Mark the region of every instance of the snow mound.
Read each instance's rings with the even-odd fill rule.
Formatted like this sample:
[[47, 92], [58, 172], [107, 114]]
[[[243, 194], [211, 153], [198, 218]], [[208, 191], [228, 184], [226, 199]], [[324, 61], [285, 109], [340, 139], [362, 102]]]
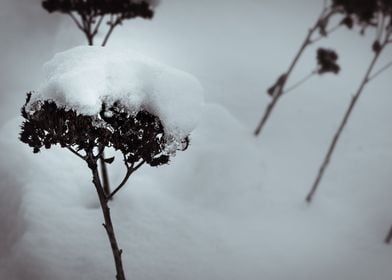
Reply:
[[36, 109], [34, 105], [40, 100], [53, 100], [58, 106], [74, 110], [81, 114], [92, 116], [97, 115], [100, 111], [104, 102], [108, 107], [116, 102], [131, 112], [145, 110], [159, 117], [165, 129], [165, 133], [175, 140], [183, 139], [194, 129], [201, 113], [204, 102], [202, 87], [196, 78], [184, 72], [159, 63], [127, 49], [87, 46], [79, 46], [55, 55], [53, 59], [44, 65], [45, 79], [37, 92], [33, 94], [28, 110], [32, 111]]

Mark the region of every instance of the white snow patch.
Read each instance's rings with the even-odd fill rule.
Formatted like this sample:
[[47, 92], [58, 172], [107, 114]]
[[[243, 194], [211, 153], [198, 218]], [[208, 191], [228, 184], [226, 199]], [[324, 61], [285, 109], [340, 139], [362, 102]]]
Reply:
[[36, 101], [43, 100], [52, 100], [59, 106], [74, 110], [83, 115], [96, 115], [100, 112], [103, 101], [109, 106], [115, 102], [119, 103], [131, 112], [136, 112], [143, 109], [159, 117], [164, 127], [166, 135], [176, 140], [180, 140], [188, 135], [196, 125], [204, 103], [202, 87], [196, 78], [184, 72], [159, 63], [128, 49], [87, 46], [79, 46], [55, 55], [53, 59], [44, 65], [45, 79], [36, 94], [33, 94], [28, 110], [34, 111]]

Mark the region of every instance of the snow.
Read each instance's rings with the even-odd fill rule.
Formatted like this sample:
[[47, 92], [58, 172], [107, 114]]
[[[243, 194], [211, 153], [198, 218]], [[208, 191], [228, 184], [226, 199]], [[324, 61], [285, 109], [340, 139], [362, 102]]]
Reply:
[[32, 112], [36, 109], [37, 102], [44, 100], [53, 100], [58, 106], [74, 110], [80, 114], [93, 116], [98, 115], [104, 102], [109, 108], [114, 102], [118, 102], [130, 112], [136, 112], [144, 109], [159, 117], [164, 127], [165, 132], [168, 138], [179, 141], [188, 135], [195, 127], [202, 111], [203, 103], [203, 90], [196, 78], [184, 72], [157, 62], [131, 50], [118, 48], [87, 46], [79, 46], [55, 55], [53, 59], [46, 63], [44, 67], [45, 78], [37, 93], [33, 93], [31, 101], [26, 109]]
[[[169, 1], [163, 1], [151, 22], [136, 21], [115, 31], [111, 45], [124, 45], [194, 74], [206, 89], [206, 102], [197, 125], [190, 135], [191, 143], [187, 151], [178, 154], [170, 164], [157, 168], [143, 167], [133, 174], [125, 187], [110, 205], [119, 244], [123, 249], [124, 267], [129, 279], [145, 280], [158, 279], [183, 280], [257, 279], [278, 280], [296, 279], [339, 280], [390, 280], [392, 275], [392, 248], [382, 241], [391, 225], [391, 166], [392, 158], [390, 72], [380, 76], [366, 88], [345, 131], [313, 203], [307, 206], [304, 200], [332, 135], [370, 58], [371, 41], [356, 34], [341, 30], [322, 46], [339, 48], [342, 71], [339, 75], [314, 79], [282, 98], [260, 138], [254, 138], [252, 132], [269, 98], [263, 93], [285, 67], [322, 5], [322, 1], [254, 1], [209, 1], [208, 11], [200, 1]], [[34, 155], [29, 147], [17, 140], [22, 120], [17, 111], [24, 101], [24, 93], [40, 80], [37, 69], [44, 59], [31, 60], [30, 48], [21, 53], [16, 44], [14, 60], [27, 62], [11, 72], [8, 83], [14, 82], [16, 89], [1, 91], [10, 102], [2, 102], [2, 107], [14, 107], [14, 117], [1, 120], [0, 141], [0, 279], [23, 280], [114, 279], [114, 266], [94, 188], [85, 163], [66, 150], [55, 147]], [[79, 43], [69, 22], [64, 21], [60, 27], [49, 52], [57, 52]], [[314, 51], [310, 50], [294, 73], [292, 81], [298, 80], [314, 66]], [[120, 182], [125, 171], [121, 161], [115, 161], [109, 168], [112, 184]], [[38, 40], [34, 35], [30, 41], [23, 34], [22, 38], [36, 54], [43, 52], [44, 39]], [[0, 66], [7, 70], [11, 62]], [[288, 21], [291, 32], [286, 33]]]

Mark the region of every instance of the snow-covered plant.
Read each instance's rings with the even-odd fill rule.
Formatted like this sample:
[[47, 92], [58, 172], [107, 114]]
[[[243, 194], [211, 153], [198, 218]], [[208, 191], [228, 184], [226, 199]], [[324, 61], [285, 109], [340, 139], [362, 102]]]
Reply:
[[[42, 148], [49, 149], [55, 144], [67, 149], [85, 161], [92, 174], [93, 182], [97, 192], [105, 221], [104, 225], [110, 242], [116, 267], [117, 279], [125, 279], [121, 256], [122, 251], [119, 247], [116, 239], [108, 205], [109, 200], [124, 186], [132, 173], [146, 163], [152, 166], [157, 166], [168, 163], [171, 154], [166, 150], [167, 142], [161, 121], [154, 115], [144, 110], [135, 113], [127, 111], [120, 103], [115, 103], [107, 109], [104, 105], [99, 115], [93, 116], [82, 115], [73, 110], [68, 110], [58, 106], [52, 101], [36, 101], [35, 104], [29, 104], [32, 93], [29, 93], [22, 109], [22, 115], [25, 120], [21, 126], [20, 140], [32, 147], [34, 153], [38, 153]], [[126, 168], [126, 173], [122, 181], [112, 193], [105, 193], [98, 170], [98, 162], [104, 150], [109, 147], [121, 152], [123, 162]], [[108, 163], [113, 163], [114, 157], [104, 159]], [[184, 138], [184, 148], [188, 147], [188, 138]], [[36, 109], [27, 111], [26, 106]]]
[[[122, 251], [119, 247], [116, 239], [108, 205], [112, 198], [124, 186], [131, 175], [143, 165], [158, 166], [168, 163], [178, 150], [185, 150], [189, 143], [188, 136], [198, 120], [203, 105], [202, 89], [198, 81], [188, 74], [158, 63], [138, 54], [125, 50], [86, 46], [75, 48], [56, 55], [52, 60], [45, 65], [46, 79], [37, 92], [27, 94], [26, 101], [21, 111], [24, 121], [21, 127], [20, 140], [32, 147], [34, 154], [57, 145], [71, 152], [85, 162], [90, 171], [104, 217], [104, 224], [110, 243], [115, 263], [118, 280], [125, 280], [125, 275], [121, 257]], [[126, 170], [124, 177], [116, 188], [110, 192], [106, 192], [102, 183], [102, 177], [98, 171], [98, 163], [107, 148], [114, 149], [120, 156]], [[115, 157], [103, 158], [108, 165], [114, 161]]]
[[47, 10], [49, 13], [58, 12], [69, 15], [78, 27], [85, 35], [90, 45], [94, 45], [94, 37], [98, 34], [101, 24], [107, 16], [106, 24], [109, 26], [101, 45], [106, 45], [108, 39], [116, 26], [121, 25], [124, 20], [140, 17], [146, 19], [151, 19], [154, 14], [154, 8], [158, 1], [156, 0], [44, 0], [42, 3], [43, 8]]
[[[101, 45], [105, 47], [114, 29], [117, 25], [121, 25], [124, 20], [140, 17], [146, 19], [151, 19], [154, 14], [154, 10], [159, 1], [160, 0], [44, 0], [42, 3], [43, 8], [47, 10], [49, 13], [58, 12], [69, 15], [75, 23], [79, 30], [83, 32], [89, 45], [94, 45], [94, 39], [98, 33], [102, 22], [106, 19], [106, 23], [109, 27], [107, 30]], [[100, 160], [101, 174], [105, 191], [110, 192], [110, 186], [108, 173], [105, 161], [105, 155], [103, 154]]]

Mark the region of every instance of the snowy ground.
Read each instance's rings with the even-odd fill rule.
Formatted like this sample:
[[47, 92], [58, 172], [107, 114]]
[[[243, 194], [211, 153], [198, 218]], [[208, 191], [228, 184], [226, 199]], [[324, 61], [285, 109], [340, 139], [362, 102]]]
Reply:
[[[117, 30], [109, 43], [114, 46], [128, 46], [147, 55], [194, 74], [205, 88], [207, 102], [199, 124], [191, 136], [191, 145], [186, 152], [178, 153], [170, 165], [157, 168], [144, 167], [133, 175], [127, 186], [111, 205], [120, 246], [124, 249], [124, 264], [129, 279], [212, 279], [296, 279], [389, 280], [392, 276], [392, 247], [382, 243], [383, 239], [392, 222], [391, 202], [392, 154], [390, 71], [381, 76], [366, 89], [341, 140], [331, 165], [312, 205], [305, 204], [304, 199], [333, 132], [370, 58], [369, 40], [343, 30], [321, 45], [340, 49], [341, 75], [316, 78], [283, 98], [260, 138], [253, 138], [252, 132], [269, 98], [263, 92], [285, 68], [301, 41], [307, 28], [318, 14], [320, 3], [302, 0], [296, 6], [290, 1], [185, 1], [163, 0], [152, 22], [134, 20]], [[53, 54], [84, 42], [70, 21], [58, 15], [48, 15], [39, 8], [29, 8], [31, 0], [17, 6], [8, 0], [0, 5], [0, 9], [11, 20], [18, 15], [21, 21], [11, 27], [1, 27], [6, 37], [1, 58], [8, 63], [2, 65], [0, 155], [0, 221], [3, 229], [0, 233], [0, 279], [20, 280], [31, 279], [113, 279], [114, 269], [94, 191], [88, 171], [80, 160], [67, 151], [54, 149], [34, 155], [28, 147], [16, 140], [21, 120], [18, 116], [19, 106], [23, 104], [25, 92], [38, 86], [42, 78], [41, 67]], [[302, 77], [314, 64], [314, 50], [310, 50], [292, 80]], [[119, 181], [123, 171], [120, 165], [111, 166], [112, 182]], [[390, 61], [391, 50], [382, 61]], [[25, 44], [18, 43], [18, 39], [25, 39]], [[33, 24], [42, 28], [35, 31]]]

